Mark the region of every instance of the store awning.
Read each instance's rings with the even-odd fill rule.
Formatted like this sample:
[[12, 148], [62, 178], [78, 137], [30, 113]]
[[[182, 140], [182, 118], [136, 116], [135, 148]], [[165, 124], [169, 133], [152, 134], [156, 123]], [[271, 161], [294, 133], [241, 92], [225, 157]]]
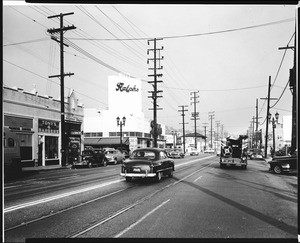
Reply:
[[[96, 145], [105, 146], [116, 145], [120, 145], [120, 138], [118, 137], [113, 137], [111, 138], [84, 138], [84, 145]], [[129, 145], [129, 138], [123, 138], [122, 140], [122, 144], [127, 145]]]

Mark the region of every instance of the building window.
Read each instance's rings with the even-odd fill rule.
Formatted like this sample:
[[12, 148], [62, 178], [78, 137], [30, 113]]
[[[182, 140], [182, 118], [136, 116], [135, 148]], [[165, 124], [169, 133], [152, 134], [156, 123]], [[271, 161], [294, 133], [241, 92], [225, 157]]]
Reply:
[[32, 135], [30, 134], [23, 134], [19, 133], [18, 136], [20, 143], [20, 148], [21, 160], [32, 160]]
[[130, 132], [130, 136], [135, 136], [135, 132]]
[[99, 132], [97, 133], [96, 134], [97, 137], [102, 137], [103, 135], [103, 133], [101, 132]]
[[115, 132], [109, 132], [109, 136], [117, 136], [117, 133]]
[[84, 133], [84, 137], [91, 137], [91, 133]]
[[45, 159], [57, 159], [58, 157], [58, 137], [45, 136]]
[[96, 134], [98, 133], [91, 133], [91, 137], [96, 137]]
[[142, 133], [140, 132], [136, 132], [136, 136], [138, 137], [142, 137]]

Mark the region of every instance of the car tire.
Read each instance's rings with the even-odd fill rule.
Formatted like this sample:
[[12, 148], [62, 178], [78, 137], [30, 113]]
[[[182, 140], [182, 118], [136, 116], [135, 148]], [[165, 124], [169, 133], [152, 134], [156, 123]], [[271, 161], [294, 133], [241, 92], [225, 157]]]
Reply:
[[283, 173], [282, 172], [282, 167], [279, 165], [275, 165], [273, 168], [274, 173], [279, 174]]
[[125, 180], [126, 178], [126, 182], [131, 182], [132, 181], [132, 177], [126, 177]]
[[169, 173], [168, 175], [170, 179], [171, 178], [173, 177], [173, 168]]
[[156, 176], [156, 180], [157, 182], [161, 180], [162, 176], [162, 172], [157, 172]]
[[92, 168], [92, 163], [88, 163], [88, 168]]
[[103, 167], [106, 167], [107, 166], [107, 162], [105, 160], [103, 163]]

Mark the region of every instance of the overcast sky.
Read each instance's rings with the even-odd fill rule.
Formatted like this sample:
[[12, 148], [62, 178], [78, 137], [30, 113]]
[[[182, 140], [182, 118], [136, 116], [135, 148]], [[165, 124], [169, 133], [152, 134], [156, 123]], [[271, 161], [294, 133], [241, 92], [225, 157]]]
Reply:
[[[147, 96], [152, 86], [145, 81], [152, 79], [146, 75], [151, 74], [146, 59], [152, 57], [151, 53], [147, 56], [147, 49], [154, 46], [147, 44], [147, 39], [164, 38], [156, 43], [165, 49], [160, 53], [164, 56], [161, 82], [158, 86], [163, 92], [163, 98], [158, 99], [158, 104], [164, 110], [158, 111], [158, 122], [180, 130], [183, 126], [178, 106], [187, 105], [186, 120], [186, 129], [193, 131], [193, 122], [190, 115], [194, 109], [191, 105], [191, 92], [200, 91], [197, 107], [201, 119], [197, 123], [199, 132], [203, 131], [203, 124], [210, 122], [208, 112], [214, 112], [213, 125], [217, 121], [224, 125], [225, 130], [233, 134], [245, 134], [255, 113], [256, 98], [258, 102], [260, 122], [264, 122], [266, 114], [266, 103], [259, 98], [267, 97], [269, 75], [272, 83], [271, 97], [280, 99], [270, 112], [274, 115], [277, 110], [280, 116], [291, 115], [292, 107], [292, 96], [288, 86], [284, 91], [289, 78], [289, 69], [293, 67], [293, 50], [277, 50], [281, 46], [294, 45], [295, 17], [296, 6], [289, 5], [168, 5], [68, 5], [43, 4], [39, 5], [15, 4], [11, 1], [3, 3], [3, 84], [10, 87], [17, 86], [29, 91], [36, 85], [37, 92], [60, 98], [59, 79], [48, 79], [49, 75], [60, 74], [59, 44], [50, 39], [47, 29], [60, 27], [57, 18], [48, 19], [48, 16], [64, 13], [75, 13], [64, 17], [64, 25], [74, 25], [77, 29], [68, 31], [63, 35], [69, 40], [69, 47], [65, 47], [65, 71], [76, 74], [65, 78], [66, 94], [72, 88], [86, 108], [106, 109], [108, 102], [107, 81], [109, 75], [117, 75], [120, 71], [143, 80], [143, 111], [147, 119], [152, 120], [151, 101]], [[276, 103], [272, 100], [271, 107]]]

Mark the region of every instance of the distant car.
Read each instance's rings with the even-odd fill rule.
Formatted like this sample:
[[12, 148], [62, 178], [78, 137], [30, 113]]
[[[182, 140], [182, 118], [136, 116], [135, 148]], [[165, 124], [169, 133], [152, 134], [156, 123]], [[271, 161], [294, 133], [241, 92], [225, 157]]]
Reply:
[[206, 153], [215, 153], [215, 150], [213, 149], [207, 149], [203, 152]]
[[183, 152], [175, 150], [174, 151], [170, 151], [169, 153], [169, 157], [172, 158], [184, 158], [184, 156], [185, 156]]
[[190, 156], [198, 156], [199, 154], [199, 152], [197, 151], [191, 151], [190, 154]]
[[96, 166], [107, 166], [108, 161], [102, 150], [93, 149], [89, 149], [87, 150], [83, 150], [79, 160], [73, 162], [73, 168], [82, 167], [88, 167], [90, 168]]
[[268, 162], [270, 166], [270, 170], [277, 174], [293, 172], [297, 172], [297, 162], [298, 160], [297, 151], [294, 155], [290, 156], [291, 155], [285, 156], [280, 156], [276, 157], [276, 156], [272, 158], [272, 160]]
[[129, 159], [128, 159], [122, 164], [121, 171], [120, 175], [126, 178], [126, 181], [130, 181], [134, 178], [153, 178], [157, 180], [155, 181], [160, 181], [163, 175], [167, 175], [171, 178], [175, 169], [174, 160], [168, 156], [166, 151], [162, 149], [156, 148], [141, 148], [133, 151]]
[[109, 164], [114, 164], [123, 163], [125, 159], [125, 155], [118, 150], [114, 149], [108, 149], [105, 151], [105, 155], [107, 159]]
[[263, 154], [261, 149], [252, 149], [250, 153], [251, 154], [248, 154], [251, 160], [254, 159], [263, 159]]

